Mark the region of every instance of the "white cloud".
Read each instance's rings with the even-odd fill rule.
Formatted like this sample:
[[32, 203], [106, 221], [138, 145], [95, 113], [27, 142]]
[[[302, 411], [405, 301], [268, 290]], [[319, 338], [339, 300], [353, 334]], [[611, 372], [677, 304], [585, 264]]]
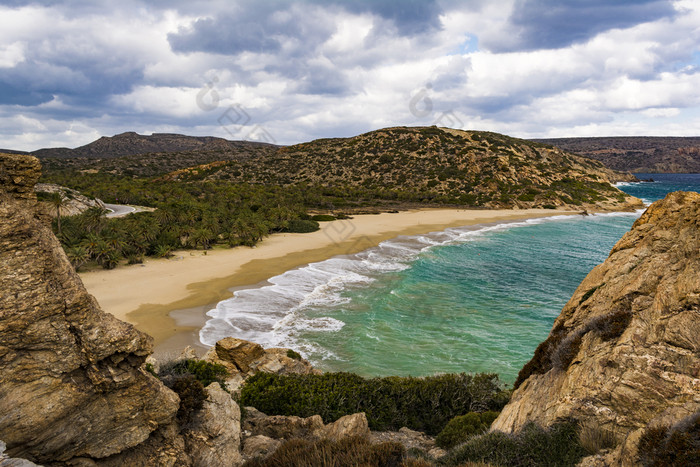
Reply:
[[[522, 136], [561, 136], [599, 131], [606, 134], [693, 132], [692, 125], [682, 126], [683, 119], [698, 122], [700, 74], [697, 59], [700, 49], [700, 6], [693, 0], [675, 2], [679, 15], [603, 31], [571, 45], [539, 50], [519, 50], [520, 38], [511, 24], [514, 2], [442, 2], [441, 28], [408, 22], [399, 28], [393, 15], [357, 8], [351, 12], [335, 3], [282, 3], [256, 10], [252, 1], [181, 4], [168, 2], [166, 10], [138, 0], [127, 0], [123, 3], [96, 3], [84, 10], [58, 3], [53, 6], [0, 7], [0, 121], [9, 124], [0, 131], [5, 146], [28, 150], [55, 143], [81, 145], [100, 135], [128, 131], [167, 131], [232, 137], [218, 122], [222, 113], [234, 105], [248, 112], [252, 125], [262, 125], [279, 143], [293, 143], [317, 137], [346, 136], [384, 126], [432, 124], [443, 112], [452, 111], [467, 128], [486, 129]], [[230, 18], [232, 22], [212, 25], [235, 29], [237, 15], [266, 26], [280, 46], [235, 35], [230, 36], [246, 46], [239, 50], [217, 42], [211, 51], [192, 38], [186, 51], [174, 51], [171, 37], [203, 18]], [[432, 113], [416, 115], [409, 107], [410, 99], [423, 89], [432, 102]], [[219, 99], [214, 109], [197, 104], [197, 94], [210, 82]]]

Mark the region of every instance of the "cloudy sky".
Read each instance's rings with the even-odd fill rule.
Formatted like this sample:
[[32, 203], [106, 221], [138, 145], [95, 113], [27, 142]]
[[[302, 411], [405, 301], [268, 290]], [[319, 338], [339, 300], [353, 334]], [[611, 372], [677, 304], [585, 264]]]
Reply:
[[0, 1], [0, 148], [28, 150], [56, 146], [77, 147], [100, 137], [133, 130], [139, 133], [172, 132], [289, 144], [321, 137], [349, 136], [387, 126], [435, 124], [466, 129], [490, 130], [521, 137], [632, 135], [700, 135], [700, 0], [663, 1], [659, 0], [460, 0], [314, 0], [286, 2], [273, 0], [155, 1], [55, 0], [35, 2]]

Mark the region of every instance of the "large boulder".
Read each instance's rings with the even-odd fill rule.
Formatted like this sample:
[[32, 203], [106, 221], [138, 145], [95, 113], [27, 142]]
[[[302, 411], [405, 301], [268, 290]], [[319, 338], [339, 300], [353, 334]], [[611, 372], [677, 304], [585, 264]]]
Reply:
[[206, 354], [203, 359], [212, 363], [223, 365], [229, 372], [229, 377], [226, 383], [229, 389], [234, 392], [238, 390], [246, 378], [258, 372], [264, 372], [284, 375], [293, 373], [300, 374], [322, 373], [318, 370], [314, 369], [310, 362], [300, 357], [297, 353], [285, 348], [275, 348], [265, 349], [259, 344], [244, 340], [231, 337], [227, 337], [218, 341]]
[[52, 232], [35, 218], [33, 186], [40, 174], [40, 165], [34, 157], [0, 154], [0, 308], [0, 437], [7, 445], [8, 455], [38, 462], [63, 461], [76, 457], [103, 458], [142, 443], [155, 429], [172, 421], [180, 403], [177, 396], [144, 370], [143, 363], [152, 350], [152, 338], [101, 310], [93, 297], [88, 294]]
[[616, 435], [619, 445], [608, 461], [616, 465], [635, 465], [637, 442], [646, 427], [672, 424], [700, 410], [700, 199], [700, 193], [675, 192], [650, 206], [616, 245], [605, 262], [593, 269], [580, 285], [555, 322], [549, 337], [537, 348], [534, 358], [521, 370], [512, 399], [492, 426], [494, 430], [509, 432], [519, 430], [530, 420], [546, 427], [558, 419], [571, 417]]

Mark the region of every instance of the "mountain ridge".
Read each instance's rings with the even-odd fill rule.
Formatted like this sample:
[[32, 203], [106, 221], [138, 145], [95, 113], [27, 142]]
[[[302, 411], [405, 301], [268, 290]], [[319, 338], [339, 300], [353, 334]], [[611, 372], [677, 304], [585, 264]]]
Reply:
[[700, 137], [668, 137], [644, 136], [642, 137], [592, 137], [532, 139], [534, 141], [553, 145], [570, 152], [601, 161], [608, 167], [615, 170], [628, 171], [635, 173], [700, 173]]
[[244, 150], [248, 149], [273, 148], [277, 146], [267, 143], [244, 141], [234, 141], [212, 136], [190, 136], [173, 133], [154, 133], [150, 135], [143, 135], [130, 131], [111, 136], [103, 136], [92, 142], [72, 149], [64, 147], [44, 148], [29, 152], [25, 151], [0, 150], [0, 152], [33, 155], [41, 159], [52, 158], [81, 158], [85, 157], [94, 158], [111, 158], [151, 153], [170, 153], [190, 151]]

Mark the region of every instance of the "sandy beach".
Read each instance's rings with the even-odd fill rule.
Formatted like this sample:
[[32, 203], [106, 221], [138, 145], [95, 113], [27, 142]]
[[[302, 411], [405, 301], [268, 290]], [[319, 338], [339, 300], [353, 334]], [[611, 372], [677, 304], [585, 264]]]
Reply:
[[[419, 210], [371, 215], [358, 215], [351, 219], [321, 223], [321, 231], [303, 234], [282, 233], [269, 236], [254, 248], [244, 247], [203, 251], [177, 251], [172, 259], [147, 259], [142, 265], [122, 266], [116, 269], [85, 272], [80, 275], [88, 291], [96, 297], [103, 309], [154, 337], [157, 349], [163, 352], [183, 348], [187, 345], [198, 345], [198, 330], [204, 314], [213, 304], [232, 296], [232, 288], [256, 284], [291, 269], [338, 255], [358, 252], [400, 235], [418, 235], [453, 227], [512, 220], [577, 213], [570, 211], [557, 211], [540, 209], [504, 210], [423, 209]], [[179, 325], [169, 314], [177, 309]]]

